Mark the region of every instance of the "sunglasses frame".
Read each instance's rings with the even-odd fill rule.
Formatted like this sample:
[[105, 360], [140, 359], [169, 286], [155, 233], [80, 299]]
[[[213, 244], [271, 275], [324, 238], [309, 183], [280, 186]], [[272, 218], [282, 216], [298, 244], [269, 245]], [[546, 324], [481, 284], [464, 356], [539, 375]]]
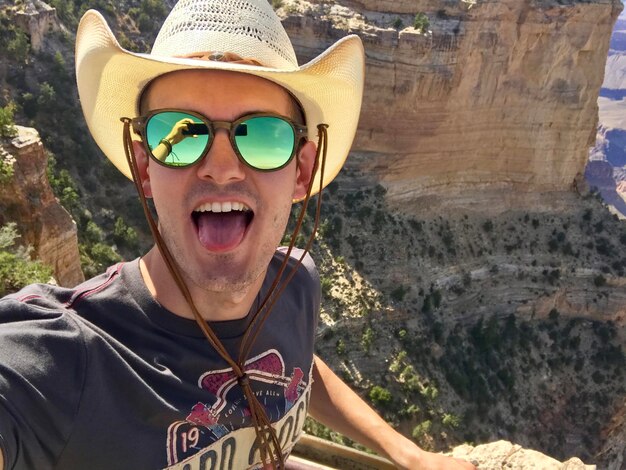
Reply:
[[[253, 170], [264, 172], [270, 172], [280, 170], [289, 164], [300, 148], [302, 140], [306, 140], [308, 131], [306, 126], [301, 125], [286, 117], [277, 113], [266, 112], [245, 114], [232, 121], [213, 121], [198, 112], [183, 109], [171, 108], [154, 109], [142, 116], [131, 119], [132, 130], [141, 137], [145, 149], [152, 160], [166, 168], [177, 169], [183, 169], [195, 166], [205, 158], [211, 147], [218, 129], [224, 129], [228, 131], [232, 149], [242, 163]], [[199, 119], [206, 125], [209, 132], [207, 142], [204, 148], [192, 163], [185, 165], [170, 165], [158, 159], [149, 147], [146, 132], [146, 128], [150, 119], [156, 115], [165, 112], [175, 112], [184, 113]], [[284, 164], [278, 167], [266, 169], [258, 168], [249, 163], [241, 153], [235, 141], [235, 131], [238, 125], [245, 121], [257, 117], [272, 117], [277, 118], [289, 124], [294, 132], [294, 142], [291, 154]]]

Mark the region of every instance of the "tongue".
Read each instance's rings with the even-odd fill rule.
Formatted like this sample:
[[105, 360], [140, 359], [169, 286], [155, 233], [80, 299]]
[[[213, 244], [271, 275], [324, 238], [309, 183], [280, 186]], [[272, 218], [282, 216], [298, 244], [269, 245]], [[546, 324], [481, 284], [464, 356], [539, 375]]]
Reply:
[[217, 252], [225, 251], [235, 248], [243, 239], [247, 225], [246, 220], [246, 215], [238, 211], [223, 213], [202, 212], [197, 219], [198, 237], [201, 244], [206, 250]]

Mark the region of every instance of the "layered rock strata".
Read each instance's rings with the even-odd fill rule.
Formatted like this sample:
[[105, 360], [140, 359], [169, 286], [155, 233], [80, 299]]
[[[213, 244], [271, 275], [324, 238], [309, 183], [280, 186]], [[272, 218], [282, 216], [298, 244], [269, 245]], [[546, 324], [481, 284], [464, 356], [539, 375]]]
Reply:
[[47, 157], [39, 135], [35, 129], [16, 126], [19, 134], [9, 142], [1, 142], [2, 159], [13, 166], [13, 178], [0, 188], [0, 225], [15, 221], [21, 236], [16, 242], [33, 248], [32, 256], [53, 268], [56, 282], [64, 286], [73, 286], [84, 280], [80, 265], [76, 225], [69, 214], [57, 200], [54, 195], [47, 179]]
[[[367, 62], [365, 94], [360, 124], [349, 166], [382, 183], [387, 189], [387, 202], [408, 212], [438, 211], [444, 208], [498, 213], [510, 209], [530, 207], [552, 209], [561, 201], [555, 196], [575, 190], [582, 178], [589, 150], [595, 138], [598, 93], [601, 86], [612, 26], [622, 8], [620, 0], [569, 2], [504, 0], [500, 1], [359, 1], [332, 4], [300, 1], [282, 8], [288, 33], [294, 38], [302, 63], [348, 32], [358, 33], [364, 40]], [[428, 19], [427, 30], [416, 30], [411, 26], [417, 13]]]

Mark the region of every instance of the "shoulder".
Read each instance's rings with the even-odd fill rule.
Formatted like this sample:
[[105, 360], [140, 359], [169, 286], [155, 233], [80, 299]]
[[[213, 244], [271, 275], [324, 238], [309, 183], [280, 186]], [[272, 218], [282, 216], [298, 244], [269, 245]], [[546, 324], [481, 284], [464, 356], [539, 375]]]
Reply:
[[[281, 277], [281, 282], [288, 282], [281, 294], [280, 303], [288, 304], [291, 308], [305, 311], [318, 312], [321, 304], [321, 290], [319, 274], [311, 256], [303, 250], [294, 248], [290, 254], [284, 271]], [[266, 281], [273, 282], [287, 254], [287, 248], [280, 247], [275, 254], [270, 267]]]
[[74, 291], [54, 286], [41, 284], [28, 286], [16, 293], [0, 299], [0, 357], [5, 366], [10, 361], [14, 367], [28, 367], [29, 362], [37, 362], [37, 355], [54, 353], [55, 357], [62, 356], [64, 360], [72, 361], [84, 356], [84, 332], [80, 322], [76, 321], [67, 305]]
[[67, 310], [67, 303], [74, 291], [56, 286], [44, 284], [32, 284], [15, 293], [0, 299], [0, 327], [15, 323], [25, 324], [33, 322], [54, 322], [62, 317]]
[[[30, 285], [17, 292], [0, 299], [0, 342], [11, 341], [14, 336], [16, 339], [23, 338], [22, 343], [27, 343], [25, 338], [43, 336], [49, 339], [55, 337], [61, 342], [65, 343], [70, 342], [81, 344], [89, 330], [77, 313], [77, 307], [87, 299], [97, 298], [98, 294], [103, 295], [120, 275], [122, 264], [111, 267], [106, 273], [95, 277], [71, 289], [47, 284], [36, 284]], [[52, 346], [57, 341], [48, 341], [48, 345]]]
[[87, 331], [66, 306], [74, 291], [50, 285], [31, 285], [16, 293], [0, 299], [0, 435], [5, 437], [4, 447], [5, 461], [9, 468], [22, 468], [23, 458], [44, 462], [47, 454], [41, 447], [39, 438], [53, 436], [45, 442], [55, 446], [55, 452], [63, 447], [68, 429], [78, 409], [82, 394], [88, 360], [88, 350], [85, 339]]
[[[294, 267], [298, 267], [293, 279], [297, 283], [309, 283], [312, 285], [319, 285], [320, 282], [317, 268], [313, 259], [308, 252], [298, 248], [293, 248], [290, 254], [285, 272], [288, 274]], [[271, 264], [278, 265], [283, 262], [287, 254], [288, 248], [286, 247], [279, 247], [276, 252]]]

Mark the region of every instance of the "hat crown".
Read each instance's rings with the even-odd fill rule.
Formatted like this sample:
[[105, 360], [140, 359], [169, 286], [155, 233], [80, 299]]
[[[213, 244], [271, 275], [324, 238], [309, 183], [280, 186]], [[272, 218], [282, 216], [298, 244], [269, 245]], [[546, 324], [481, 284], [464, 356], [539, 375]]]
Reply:
[[169, 57], [180, 56], [187, 56], [198, 53], [215, 52], [230, 52], [246, 59], [253, 59], [267, 67], [286, 70], [299, 68], [293, 47], [278, 17], [267, 0], [180, 0], [175, 6], [164, 22], [155, 41], [152, 51], [152, 55]]

